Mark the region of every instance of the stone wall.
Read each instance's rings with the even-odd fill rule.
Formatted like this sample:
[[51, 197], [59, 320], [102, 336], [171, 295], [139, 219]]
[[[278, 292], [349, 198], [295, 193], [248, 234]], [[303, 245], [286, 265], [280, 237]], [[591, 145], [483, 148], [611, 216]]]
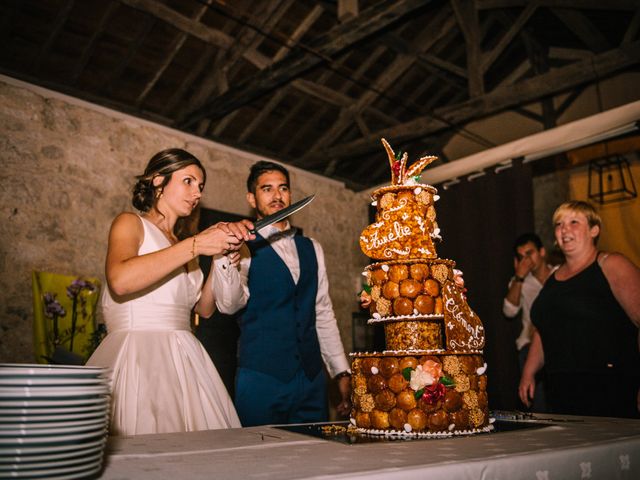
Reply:
[[[250, 216], [250, 211], [245, 199], [245, 182], [249, 166], [261, 157], [211, 142], [6, 77], [0, 76], [0, 155], [2, 159], [2, 171], [0, 175], [0, 206], [4, 220], [0, 233], [0, 362], [33, 362], [31, 272], [37, 270], [83, 276], [96, 276], [104, 280], [104, 262], [108, 229], [114, 216], [121, 211], [130, 209], [130, 192], [136, 174], [141, 173], [149, 158], [157, 151], [170, 147], [185, 148], [200, 158], [207, 170], [208, 180], [202, 203], [204, 207]], [[290, 169], [294, 201], [313, 193], [318, 195], [307, 211], [296, 216], [295, 223], [324, 246], [333, 302], [346, 352], [351, 350], [351, 313], [358, 310], [356, 296], [363, 266], [368, 262], [358, 248], [358, 236], [367, 223], [368, 194], [350, 192], [343, 184], [297, 169]]]
[[[538, 176], [533, 178], [534, 206], [534, 230], [540, 237], [549, 253], [553, 253], [558, 249], [555, 246], [554, 230], [552, 222], [552, 217], [555, 210], [559, 205], [569, 199], [569, 170], [559, 170], [559, 171]], [[557, 262], [558, 258], [556, 254], [552, 259]]]

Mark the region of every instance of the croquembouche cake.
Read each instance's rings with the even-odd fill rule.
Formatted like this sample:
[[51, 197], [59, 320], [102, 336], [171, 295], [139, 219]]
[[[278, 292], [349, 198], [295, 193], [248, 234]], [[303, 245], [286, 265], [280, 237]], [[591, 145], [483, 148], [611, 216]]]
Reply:
[[486, 365], [483, 356], [485, 337], [483, 324], [467, 303], [461, 272], [455, 269], [455, 261], [438, 258], [434, 242], [442, 239], [436, 220], [435, 202], [440, 199], [434, 186], [419, 183], [421, 171], [438, 157], [423, 157], [407, 168], [407, 152], [398, 158], [386, 140], [382, 139], [391, 167], [391, 185], [374, 190], [372, 197], [377, 210], [375, 222], [365, 228], [360, 237], [361, 250], [376, 262], [367, 266], [363, 274], [367, 280], [361, 296], [362, 305], [372, 315], [367, 324], [383, 324], [385, 333], [386, 351], [351, 354], [352, 384], [352, 401], [351, 422], [360, 433], [371, 434], [413, 436], [444, 436], [475, 433], [492, 430], [488, 407]]

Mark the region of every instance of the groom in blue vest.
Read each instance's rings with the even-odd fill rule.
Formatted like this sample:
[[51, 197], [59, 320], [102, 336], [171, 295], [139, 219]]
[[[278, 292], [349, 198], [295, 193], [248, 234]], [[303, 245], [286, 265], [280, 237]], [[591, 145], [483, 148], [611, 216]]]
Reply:
[[[323, 250], [316, 240], [299, 235], [286, 220], [258, 230], [255, 241], [247, 242], [248, 252], [244, 252], [239, 271], [217, 261], [213, 284], [226, 304], [218, 306], [224, 312], [246, 307], [241, 316], [235, 403], [242, 426], [319, 422], [328, 420], [326, 378], [323, 363], [331, 377], [337, 378], [342, 400], [336, 409], [342, 416], [349, 413], [350, 373], [329, 295]], [[247, 182], [247, 200], [256, 211], [258, 220], [290, 205], [291, 199], [289, 173], [282, 165], [261, 160], [252, 166]]]

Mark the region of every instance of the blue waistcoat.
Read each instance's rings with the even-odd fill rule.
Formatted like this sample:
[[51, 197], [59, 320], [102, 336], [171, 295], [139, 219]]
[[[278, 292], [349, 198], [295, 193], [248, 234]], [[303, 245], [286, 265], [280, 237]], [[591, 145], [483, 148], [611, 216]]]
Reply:
[[248, 277], [248, 284], [250, 296], [247, 306], [240, 320], [239, 359], [239, 366], [268, 374], [284, 382], [291, 381], [300, 367], [311, 380], [321, 371], [322, 362], [316, 328], [315, 304], [318, 284], [318, 266], [314, 248], [310, 239], [300, 236], [294, 237], [300, 264], [300, 277], [296, 285], [293, 280], [290, 271], [285, 263], [265, 239], [258, 235], [255, 240], [247, 243], [252, 255]]

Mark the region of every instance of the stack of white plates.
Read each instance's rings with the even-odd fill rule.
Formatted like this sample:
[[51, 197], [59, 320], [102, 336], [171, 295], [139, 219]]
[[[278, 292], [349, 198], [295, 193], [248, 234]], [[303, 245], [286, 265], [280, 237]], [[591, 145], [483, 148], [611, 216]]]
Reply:
[[107, 369], [99, 367], [89, 367], [58, 365], [17, 364], [0, 364], [0, 478], [32, 478], [65, 479], [96, 478], [101, 470], [108, 428], [110, 399]]

